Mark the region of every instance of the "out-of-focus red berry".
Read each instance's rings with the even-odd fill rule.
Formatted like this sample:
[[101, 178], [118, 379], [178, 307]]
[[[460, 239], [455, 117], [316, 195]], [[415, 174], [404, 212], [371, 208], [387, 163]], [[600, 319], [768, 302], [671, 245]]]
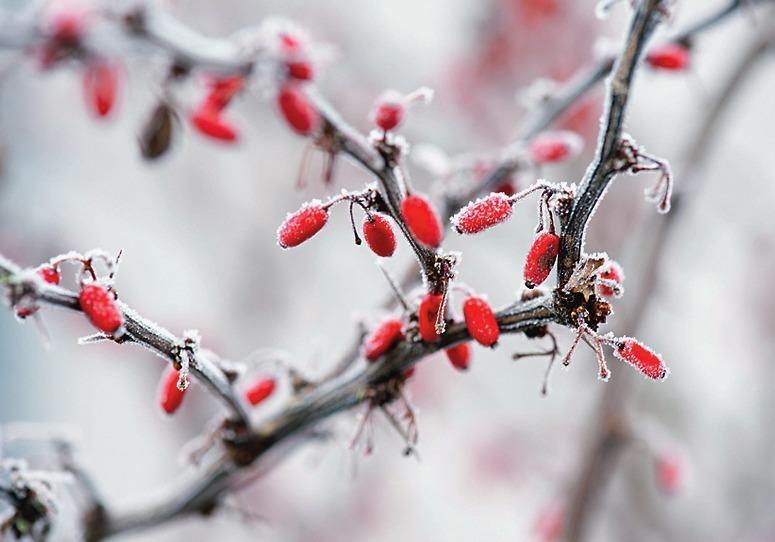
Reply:
[[380, 357], [391, 349], [403, 336], [403, 324], [401, 320], [396, 318], [392, 318], [383, 322], [366, 337], [363, 344], [363, 353], [365, 358], [369, 361], [375, 361]]

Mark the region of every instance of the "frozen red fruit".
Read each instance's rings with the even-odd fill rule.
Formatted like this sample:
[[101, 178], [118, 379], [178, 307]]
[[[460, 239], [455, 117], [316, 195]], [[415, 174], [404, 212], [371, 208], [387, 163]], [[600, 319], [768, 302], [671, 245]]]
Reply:
[[672, 71], [682, 71], [688, 67], [690, 59], [690, 51], [684, 46], [677, 43], [669, 43], [654, 48], [646, 55], [646, 62], [653, 68]]
[[463, 343], [446, 349], [444, 350], [452, 366], [459, 370], [464, 371], [469, 368], [471, 357], [471, 349], [469, 343]]
[[472, 338], [483, 346], [490, 347], [497, 343], [500, 332], [496, 317], [487, 301], [480, 297], [474, 296], [470, 296], [464, 303], [463, 310], [466, 326]]
[[257, 380], [245, 389], [244, 394], [246, 400], [250, 405], [254, 406], [264, 401], [272, 395], [276, 387], [276, 381], [271, 377], [264, 377]]
[[320, 119], [317, 111], [307, 96], [298, 85], [289, 84], [282, 88], [278, 95], [278, 105], [284, 117], [293, 130], [302, 135], [308, 135], [314, 131], [319, 123]]
[[425, 196], [414, 194], [406, 197], [401, 203], [401, 214], [409, 229], [417, 240], [426, 245], [435, 248], [441, 244], [442, 238], [442, 228], [437, 214], [430, 202]]
[[459, 233], [466, 234], [471, 234], [478, 233], [508, 219], [511, 215], [512, 211], [512, 203], [508, 197], [502, 193], [492, 193], [489, 195], [470, 203], [459, 211], [451, 220], [455, 228]]
[[403, 322], [399, 319], [389, 319], [383, 322], [366, 337], [363, 344], [363, 353], [365, 358], [369, 361], [375, 361], [380, 357], [391, 349], [403, 336]]
[[556, 234], [544, 231], [536, 236], [527, 256], [524, 267], [524, 278], [526, 287], [531, 289], [539, 285], [545, 281], [549, 274], [558, 256], [560, 245], [560, 239]]
[[663, 492], [669, 495], [677, 494], [681, 489], [684, 479], [684, 465], [682, 459], [678, 453], [665, 453], [657, 456], [655, 460], [655, 474], [657, 487]]
[[653, 379], [664, 379], [668, 373], [668, 369], [666, 368], [660, 355], [656, 353], [635, 339], [628, 337], [623, 337], [617, 346], [614, 350], [616, 357], [632, 365], [642, 373], [647, 376]]
[[236, 129], [227, 121], [223, 118], [217, 110], [209, 106], [205, 103], [196, 110], [194, 112], [191, 117], [191, 121], [195, 128], [202, 134], [215, 139], [227, 142], [233, 142], [237, 140], [238, 136]]
[[528, 149], [531, 159], [538, 164], [557, 162], [574, 157], [579, 153], [583, 145], [583, 141], [579, 135], [569, 131], [555, 131], [551, 132], [545, 132], [537, 136], [530, 144]]
[[124, 321], [123, 314], [119, 309], [113, 295], [108, 289], [101, 285], [96, 283], [90, 283], [83, 286], [80, 293], [79, 298], [80, 307], [95, 327], [107, 334], [116, 335], [122, 328]]
[[312, 63], [307, 60], [299, 60], [295, 61], [289, 62], [286, 65], [289, 77], [302, 81], [311, 81], [314, 77], [314, 68]]
[[329, 216], [327, 211], [318, 200], [305, 203], [299, 210], [292, 214], [288, 214], [287, 218], [281, 225], [278, 230], [278, 244], [283, 248], [288, 248], [297, 246], [310, 238], [320, 231], [325, 225]]
[[394, 231], [389, 221], [386, 216], [380, 213], [372, 213], [371, 216], [365, 216], [363, 224], [363, 234], [367, 244], [375, 254], [381, 257], [391, 257], [395, 251], [397, 242]]
[[218, 111], [222, 110], [230, 103], [234, 96], [242, 90], [244, 83], [242, 76], [234, 75], [236, 76], [225, 77], [213, 79], [210, 83], [211, 87], [210, 91], [204, 102], [210, 107]]
[[159, 403], [163, 411], [168, 414], [173, 414], [181, 405], [188, 388], [182, 390], [178, 387], [179, 379], [179, 372], [173, 369], [168, 369], [164, 374], [161, 381], [159, 396]]
[[615, 285], [604, 282], [599, 282], [597, 289], [599, 294], [606, 297], [619, 297], [621, 294], [621, 286], [624, 276], [622, 268], [617, 262], [610, 261], [600, 273], [598, 277], [604, 281], [609, 281], [616, 284]]
[[405, 108], [404, 99], [401, 95], [394, 91], [387, 91], [380, 96], [377, 100], [372, 111], [372, 120], [376, 126], [385, 131], [389, 131], [394, 129], [400, 124], [403, 119]]
[[101, 117], [107, 116], [113, 108], [118, 94], [120, 71], [118, 65], [113, 62], [104, 61], [100, 61], [89, 64], [86, 68], [83, 79], [84, 96], [88, 105], [95, 113]]
[[85, 32], [87, 24], [86, 12], [74, 6], [68, 6], [55, 9], [48, 15], [47, 26], [47, 33], [53, 39], [63, 44], [72, 45], [78, 42]]
[[37, 274], [47, 283], [55, 285], [59, 285], [61, 281], [61, 273], [58, 268], [48, 264], [45, 264], [40, 266], [37, 270]]
[[444, 295], [428, 293], [421, 301], [418, 312], [418, 325], [421, 338], [426, 342], [435, 342], [439, 340], [439, 334], [436, 329], [436, 323], [440, 308]]
[[513, 196], [516, 192], [516, 187], [514, 181], [510, 180], [506, 180], [497, 185], [492, 192], [503, 194], [507, 196]]

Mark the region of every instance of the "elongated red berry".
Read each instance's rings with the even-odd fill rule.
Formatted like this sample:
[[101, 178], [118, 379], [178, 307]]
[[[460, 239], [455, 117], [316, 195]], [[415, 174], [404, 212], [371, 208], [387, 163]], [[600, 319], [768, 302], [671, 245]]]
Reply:
[[668, 452], [666, 453], [660, 453], [655, 460], [655, 474], [657, 487], [663, 492], [669, 495], [677, 494], [682, 488], [685, 475], [684, 461], [680, 455], [674, 452]]
[[276, 387], [276, 382], [274, 378], [270, 377], [261, 377], [245, 389], [244, 394], [246, 400], [250, 405], [254, 406], [264, 401], [272, 395]]
[[385, 131], [390, 131], [397, 127], [403, 119], [405, 111], [404, 97], [395, 91], [387, 91], [379, 96], [372, 111], [372, 120], [376, 126]]
[[527, 256], [524, 267], [524, 278], [526, 287], [531, 289], [539, 285], [545, 281], [556, 261], [560, 245], [560, 239], [557, 235], [544, 230], [536, 236]]
[[319, 114], [300, 86], [293, 84], [288, 84], [278, 93], [278, 105], [282, 114], [292, 129], [301, 135], [308, 135], [315, 130], [320, 121]]
[[120, 71], [118, 65], [113, 62], [105, 61], [100, 61], [89, 64], [86, 68], [83, 78], [84, 95], [87, 103], [94, 113], [102, 117], [107, 116], [113, 108], [117, 97], [118, 92]]
[[465, 234], [471, 234], [478, 233], [508, 219], [511, 215], [512, 211], [512, 202], [504, 193], [494, 193], [470, 203], [461, 209], [456, 215], [451, 218], [451, 221], [458, 233]]
[[603, 282], [598, 283], [597, 289], [599, 294], [606, 297], [619, 297], [621, 294], [621, 287], [624, 277], [623, 271], [620, 265], [614, 261], [610, 261], [600, 273], [598, 278], [615, 283], [615, 285]]
[[219, 111], [224, 109], [230, 103], [234, 96], [242, 90], [244, 83], [242, 76], [237, 75], [213, 79], [210, 83], [211, 89], [204, 102], [209, 106]]
[[436, 294], [428, 293], [421, 301], [418, 312], [418, 325], [421, 338], [426, 342], [435, 342], [439, 340], [439, 335], [436, 329], [436, 323], [443, 298], [442, 294]]
[[371, 216], [365, 216], [363, 224], [363, 235], [368, 245], [375, 254], [382, 257], [388, 257], [392, 256], [396, 248], [396, 239], [394, 231], [389, 221], [386, 216], [380, 213], [372, 213]]
[[391, 349], [403, 336], [403, 324], [400, 319], [392, 318], [383, 322], [366, 337], [363, 344], [363, 353], [365, 358], [369, 361], [375, 361], [380, 357]]
[[310, 238], [320, 231], [325, 225], [329, 216], [327, 211], [318, 199], [304, 204], [299, 210], [294, 213], [287, 215], [286, 219], [278, 229], [278, 244], [283, 248], [288, 248], [297, 246]]
[[683, 45], [676, 43], [669, 43], [656, 47], [649, 52], [646, 57], [646, 61], [652, 68], [673, 71], [681, 71], [685, 69], [689, 66], [690, 58], [690, 51]]
[[635, 339], [628, 337], [622, 337], [618, 345], [614, 350], [614, 354], [620, 359], [632, 365], [642, 373], [647, 376], [654, 379], [663, 379], [667, 376], [668, 371], [660, 355], [656, 353]]
[[101, 285], [96, 283], [90, 283], [83, 286], [80, 293], [79, 298], [80, 307], [95, 327], [107, 334], [116, 335], [120, 334], [124, 321], [123, 314], [119, 309], [113, 294], [108, 289]]
[[444, 350], [452, 366], [459, 370], [464, 371], [469, 368], [471, 357], [471, 349], [469, 343], [462, 343]]
[[169, 368], [163, 375], [161, 380], [159, 394], [159, 404], [164, 412], [171, 415], [180, 407], [184, 398], [188, 388], [182, 390], [178, 387], [179, 379], [179, 371]]
[[199, 132], [211, 138], [226, 142], [232, 142], [237, 140], [238, 136], [236, 129], [226, 120], [222, 117], [220, 113], [214, 108], [205, 103], [192, 113], [191, 122]]
[[408, 196], [401, 202], [401, 214], [409, 229], [417, 240], [426, 245], [435, 248], [441, 244], [442, 238], [442, 228], [437, 214], [431, 203], [424, 195], [413, 194]]
[[561, 131], [544, 132], [535, 138], [529, 145], [529, 153], [532, 160], [538, 164], [557, 162], [574, 157], [579, 154], [583, 146], [583, 141], [579, 135], [573, 132], [561, 130]]
[[313, 64], [308, 60], [297, 60], [286, 63], [287, 72], [289, 77], [302, 81], [311, 81], [314, 77], [315, 73]]
[[472, 338], [483, 346], [490, 347], [497, 343], [500, 332], [498, 324], [495, 315], [490, 306], [485, 299], [475, 296], [470, 296], [464, 303], [463, 310], [466, 326]]

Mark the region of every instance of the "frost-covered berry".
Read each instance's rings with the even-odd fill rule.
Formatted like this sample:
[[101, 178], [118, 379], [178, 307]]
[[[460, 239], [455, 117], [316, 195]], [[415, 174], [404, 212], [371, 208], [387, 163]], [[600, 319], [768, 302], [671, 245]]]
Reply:
[[278, 244], [283, 248], [288, 248], [297, 246], [310, 238], [320, 231], [325, 225], [328, 219], [328, 211], [322, 206], [321, 201], [316, 200], [305, 203], [297, 212], [288, 215], [277, 231], [278, 237]]
[[298, 60], [286, 63], [287, 72], [289, 77], [295, 79], [302, 81], [311, 81], [314, 77], [315, 73], [313, 64], [308, 60]]
[[366, 337], [363, 344], [363, 355], [369, 361], [375, 361], [380, 357], [391, 349], [403, 336], [403, 324], [400, 319], [392, 318], [383, 322]]
[[407, 196], [401, 203], [401, 214], [409, 229], [416, 239], [422, 243], [431, 247], [436, 248], [441, 244], [442, 238], [442, 228], [437, 214], [431, 203], [424, 195], [413, 194]]
[[475, 296], [470, 296], [464, 303], [463, 310], [466, 326], [472, 338], [482, 345], [488, 347], [493, 346], [498, 340], [500, 333], [498, 323], [490, 306], [485, 299]]
[[270, 377], [263, 377], [258, 379], [244, 390], [244, 395], [246, 400], [250, 405], [255, 406], [264, 401], [272, 395], [276, 387], [276, 382], [274, 378]]
[[319, 115], [314, 106], [299, 85], [293, 84], [288, 84], [282, 88], [277, 97], [278, 105], [283, 116], [294, 131], [301, 135], [308, 135], [315, 130], [320, 121]]
[[445, 353], [453, 367], [459, 370], [464, 371], [468, 369], [471, 361], [471, 349], [469, 343], [461, 343], [461, 344], [445, 349]]
[[397, 127], [403, 119], [405, 110], [404, 97], [396, 91], [386, 91], [376, 100], [372, 113], [372, 120], [377, 127], [384, 131], [390, 131]]
[[543, 231], [536, 236], [527, 256], [524, 267], [524, 278], [526, 287], [530, 289], [543, 283], [548, 276], [558, 256], [560, 245], [560, 238], [555, 234], [547, 231]]
[[659, 453], [655, 459], [655, 472], [656, 484], [659, 490], [669, 495], [673, 495], [679, 492], [682, 488], [685, 476], [685, 470], [683, 458], [678, 453], [672, 452], [667, 452], [665, 453]]
[[389, 221], [386, 216], [380, 213], [372, 213], [371, 216], [365, 216], [362, 228], [364, 237], [368, 245], [374, 253], [381, 257], [391, 257], [395, 251], [397, 242], [394, 231]]
[[188, 388], [182, 389], [179, 386], [179, 372], [171, 368], [164, 372], [160, 385], [159, 396], [159, 403], [163, 411], [168, 414], [173, 414], [181, 405]]
[[562, 130], [560, 131], [544, 132], [536, 137], [530, 144], [528, 149], [531, 159], [538, 164], [542, 164], [562, 161], [574, 157], [579, 154], [583, 146], [583, 140], [578, 134], [568, 131]]
[[216, 110], [220, 111], [227, 107], [237, 93], [241, 91], [244, 86], [244, 81], [242, 76], [237, 75], [233, 76], [216, 78], [209, 82], [211, 87], [204, 104]]
[[600, 273], [599, 278], [604, 282], [599, 282], [597, 286], [597, 290], [600, 295], [607, 297], [621, 297], [621, 287], [624, 277], [624, 273], [620, 265], [614, 261], [610, 261]]
[[226, 120], [221, 115], [219, 111], [208, 105], [206, 102], [194, 111], [191, 117], [191, 121], [194, 127], [201, 133], [211, 138], [226, 142], [233, 142], [237, 140], [238, 134], [235, 128]]
[[478, 233], [508, 219], [511, 215], [512, 211], [512, 203], [506, 194], [494, 192], [487, 196], [470, 203], [459, 211], [456, 215], [451, 218], [451, 221], [458, 233], [465, 234], [471, 234]]
[[647, 376], [653, 379], [664, 379], [668, 373], [668, 369], [666, 368], [660, 355], [656, 353], [635, 339], [628, 337], [624, 337], [618, 340], [617, 346], [614, 350], [614, 354], [620, 359], [632, 365], [642, 373]]
[[678, 43], [669, 43], [656, 47], [649, 52], [646, 57], [646, 61], [652, 68], [673, 71], [680, 71], [684, 70], [689, 66], [690, 58], [690, 52], [688, 48]]
[[436, 329], [436, 323], [437, 319], [443, 299], [443, 295], [428, 293], [421, 301], [418, 312], [418, 325], [421, 338], [426, 342], [435, 342], [439, 340], [439, 334]]
[[[36, 273], [41, 279], [47, 283], [55, 285], [59, 285], [61, 281], [61, 273], [59, 269], [49, 264], [43, 264], [36, 269]], [[23, 319], [28, 317], [37, 311], [37, 306], [34, 302], [23, 306], [19, 304], [15, 310], [17, 318]]]
[[79, 299], [80, 307], [95, 327], [107, 334], [115, 336], [121, 335], [124, 321], [123, 314], [119, 309], [112, 293], [106, 288], [100, 284], [94, 283], [90, 283], [83, 286], [79, 295]]
[[116, 63], [107, 61], [100, 61], [92, 63], [87, 66], [83, 76], [83, 84], [84, 94], [87, 104], [92, 110], [96, 114], [101, 117], [107, 116], [115, 105], [118, 93], [120, 70]]

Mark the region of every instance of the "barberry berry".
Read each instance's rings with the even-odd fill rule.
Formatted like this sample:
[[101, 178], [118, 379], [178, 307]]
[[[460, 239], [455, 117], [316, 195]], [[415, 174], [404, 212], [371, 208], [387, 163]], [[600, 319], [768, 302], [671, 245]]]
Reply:
[[179, 384], [179, 373], [177, 370], [170, 368], [163, 374], [160, 385], [159, 398], [159, 403], [163, 411], [168, 414], [173, 414], [181, 405], [188, 388], [180, 389]]
[[392, 227], [386, 216], [380, 213], [371, 213], [371, 215], [365, 217], [362, 228], [364, 237], [368, 245], [374, 253], [381, 257], [388, 257], [392, 256], [396, 248], [396, 238]]
[[250, 405], [254, 406], [264, 401], [272, 395], [276, 387], [276, 382], [274, 378], [270, 377], [261, 377], [245, 389], [244, 394], [246, 400]]
[[94, 113], [101, 117], [107, 116], [115, 105], [118, 92], [120, 72], [118, 65], [114, 62], [104, 60], [88, 64], [83, 78], [84, 95], [87, 103]]
[[320, 117], [314, 106], [299, 85], [293, 84], [287, 84], [280, 91], [277, 98], [279, 107], [284, 117], [293, 130], [302, 135], [308, 135], [316, 129], [320, 121]]
[[624, 273], [620, 265], [613, 261], [609, 261], [599, 274], [599, 278], [603, 281], [598, 283], [597, 288], [598, 294], [607, 297], [620, 297], [622, 291], [621, 287], [624, 277]]
[[441, 243], [443, 234], [441, 225], [437, 214], [431, 203], [424, 195], [413, 194], [407, 196], [401, 203], [401, 214], [409, 229], [418, 241], [424, 244], [434, 248], [438, 247]]
[[560, 238], [555, 234], [547, 231], [543, 231], [536, 236], [527, 256], [524, 267], [524, 278], [526, 287], [531, 289], [539, 285], [545, 281], [549, 274], [558, 256], [560, 245]]
[[436, 328], [436, 323], [444, 296], [440, 294], [427, 293], [421, 301], [418, 312], [418, 325], [421, 338], [426, 342], [435, 342], [439, 340], [439, 334]]
[[617, 344], [614, 350], [614, 354], [620, 359], [632, 365], [642, 373], [647, 376], [653, 379], [663, 379], [668, 375], [668, 370], [664, 364], [661, 356], [650, 349], [635, 339], [630, 337], [623, 337], [617, 340]]
[[107, 334], [113, 335], [115, 337], [120, 336], [123, 332], [124, 317], [118, 307], [114, 296], [107, 288], [100, 284], [96, 283], [89, 283], [82, 286], [79, 296], [80, 307], [95, 327]]
[[512, 203], [508, 196], [502, 193], [494, 193], [470, 203], [459, 211], [456, 215], [451, 218], [451, 221], [458, 233], [465, 234], [471, 234], [478, 233], [508, 219], [511, 215], [512, 211]]
[[462, 343], [455, 346], [445, 349], [445, 353], [453, 367], [459, 370], [464, 371], [469, 368], [471, 357], [471, 349], [469, 343]]
[[559, 131], [545, 132], [536, 137], [530, 144], [528, 149], [531, 159], [538, 164], [557, 162], [574, 157], [579, 154], [583, 146], [583, 141], [579, 135], [573, 132], [563, 130]]
[[500, 331], [497, 320], [490, 306], [485, 299], [475, 296], [471, 296], [464, 302], [463, 311], [466, 326], [472, 338], [482, 345], [487, 347], [491, 347], [497, 343]]
[[683, 45], [678, 43], [668, 43], [654, 48], [646, 55], [646, 61], [652, 68], [673, 71], [680, 71], [684, 70], [689, 66], [690, 58], [690, 50]]
[[375, 361], [380, 357], [391, 349], [403, 336], [403, 324], [400, 319], [392, 318], [383, 322], [366, 337], [363, 344], [363, 353], [365, 358], [369, 361]]

